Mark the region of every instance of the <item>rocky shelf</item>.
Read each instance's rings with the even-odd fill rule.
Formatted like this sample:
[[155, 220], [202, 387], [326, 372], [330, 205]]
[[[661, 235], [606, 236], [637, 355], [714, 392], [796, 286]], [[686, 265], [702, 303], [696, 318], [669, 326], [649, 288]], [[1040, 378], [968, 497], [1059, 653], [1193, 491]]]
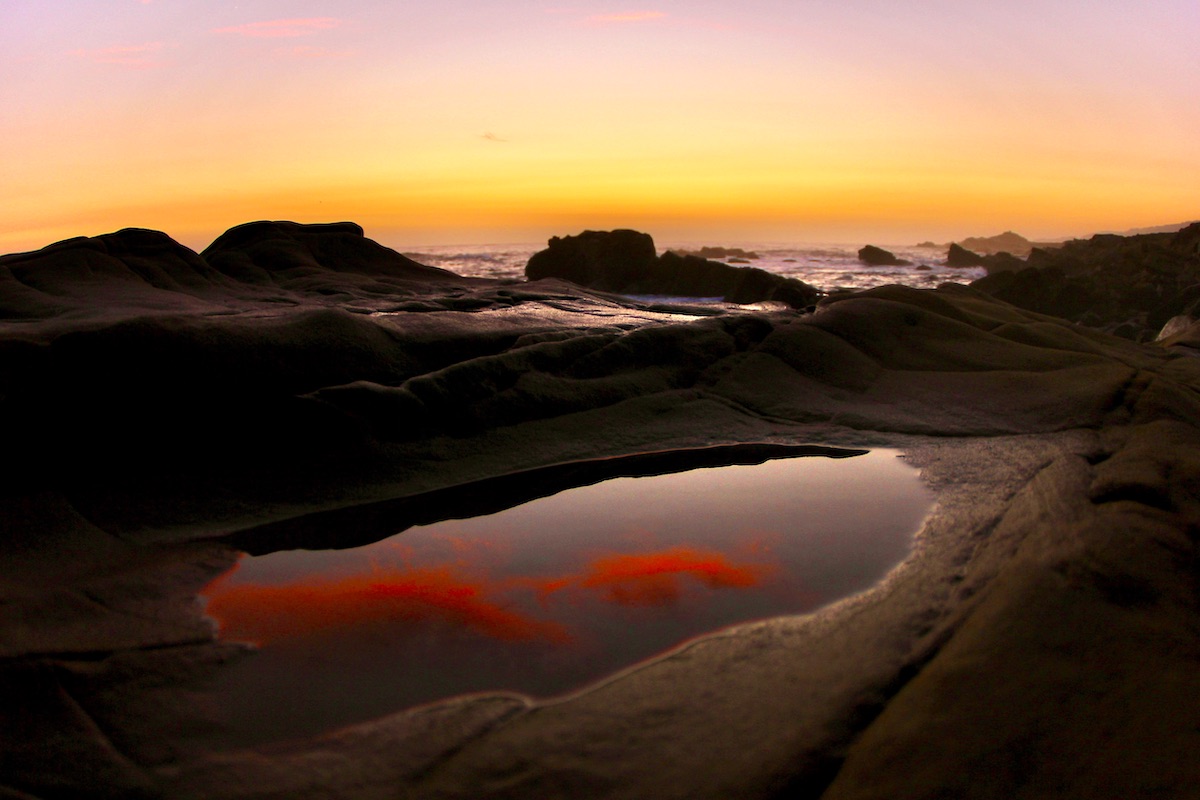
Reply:
[[[130, 230], [0, 258], [0, 399], [9, 476], [0, 489], [0, 731], [0, 793], [17, 797], [677, 798], [1190, 797], [1199, 783], [1200, 607], [1196, 570], [1200, 508], [1200, 371], [1190, 326], [1158, 343], [1136, 343], [955, 284], [926, 291], [892, 286], [756, 311], [649, 304], [530, 269], [527, 283], [469, 280], [415, 263], [367, 239], [355, 224], [250, 223], [196, 254], [157, 232]], [[243, 751], [206, 748], [202, 687], [245, 650], [219, 637], [195, 593], [237, 558], [237, 546], [298, 547], [322, 514], [366, 514], [404, 498], [599, 459], [745, 443], [762, 446], [898, 447], [938, 496], [911, 555], [879, 587], [811, 614], [767, 620], [714, 633], [570, 696], [542, 702], [510, 693], [454, 698], [321, 735]]]

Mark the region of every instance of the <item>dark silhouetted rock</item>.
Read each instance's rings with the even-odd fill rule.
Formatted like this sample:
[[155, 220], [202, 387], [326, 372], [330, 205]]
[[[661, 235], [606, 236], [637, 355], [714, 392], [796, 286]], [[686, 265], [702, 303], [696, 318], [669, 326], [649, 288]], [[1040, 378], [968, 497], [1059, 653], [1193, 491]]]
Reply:
[[1170, 248], [1181, 253], [1189, 254], [1200, 255], [1200, 222], [1196, 222], [1178, 231], [1171, 240], [1170, 244]]
[[161, 310], [190, 308], [235, 284], [210, 266], [199, 255], [159, 231], [130, 228], [95, 237], [78, 237], [53, 244], [36, 251], [0, 257], [0, 318], [40, 317], [74, 310], [133, 306]]
[[675, 249], [671, 251], [681, 255], [692, 255], [706, 259], [715, 259], [742, 260], [740, 261], [759, 259], [759, 254], [736, 247], [710, 246], [704, 246], [697, 250], [689, 250]]
[[1078, 320], [1095, 307], [1098, 299], [1085, 282], [1070, 278], [1060, 270], [1052, 268], [1028, 268], [1021, 270], [1012, 270], [995, 272], [972, 283], [973, 287], [1004, 301], [1025, 309], [1066, 319]]
[[585, 231], [577, 235], [550, 238], [547, 249], [535, 253], [529, 260], [525, 269], [526, 279], [535, 280], [552, 277], [567, 280], [582, 286], [607, 291], [620, 292], [626, 287], [640, 280], [653, 269], [658, 257], [652, 237], [648, 234], [626, 229], [609, 231]]
[[900, 259], [890, 252], [873, 245], [866, 245], [858, 251], [858, 257], [861, 262], [869, 266], [909, 266], [911, 262]]
[[720, 297], [727, 302], [743, 304], [766, 301], [782, 302], [794, 308], [805, 308], [814, 304], [821, 296], [817, 290], [803, 282], [758, 269], [737, 267], [691, 255], [682, 255], [668, 251], [658, 258], [652, 238], [648, 234], [627, 230], [607, 232], [587, 231], [576, 236], [555, 237], [550, 240], [548, 248], [533, 255], [526, 266], [526, 276], [530, 281], [557, 277], [590, 288], [629, 295], [664, 295], [682, 297]]
[[1014, 271], [1018, 271], [1025, 268], [1030, 265], [1024, 260], [1008, 252], [999, 252], [989, 255], [980, 257], [980, 261], [990, 274], [1001, 272]]
[[946, 264], [951, 267], [961, 268], [981, 266], [985, 263], [983, 258], [978, 254], [971, 251], [955, 243], [951, 243], [948, 250]]
[[1085, 240], [1070, 241], [1055, 249], [1034, 248], [1025, 262], [1005, 253], [984, 258], [989, 275], [971, 285], [1023, 308], [1050, 314], [1140, 341], [1151, 341], [1170, 318], [1197, 313], [1200, 296], [1200, 224], [1176, 232], [1127, 236], [1100, 234]]
[[1024, 237], [1012, 231], [1007, 231], [999, 235], [987, 237], [969, 237], [958, 243], [965, 249], [984, 255], [992, 255], [1003, 252], [1025, 257], [1033, 248], [1034, 244]]
[[453, 281], [462, 279], [448, 271], [420, 264], [366, 237], [361, 226], [351, 222], [304, 224], [287, 221], [259, 221], [236, 226], [217, 238], [201, 255], [214, 268], [241, 281], [264, 283], [279, 283], [280, 279], [291, 280], [316, 271], [359, 274], [382, 278], [416, 281]]

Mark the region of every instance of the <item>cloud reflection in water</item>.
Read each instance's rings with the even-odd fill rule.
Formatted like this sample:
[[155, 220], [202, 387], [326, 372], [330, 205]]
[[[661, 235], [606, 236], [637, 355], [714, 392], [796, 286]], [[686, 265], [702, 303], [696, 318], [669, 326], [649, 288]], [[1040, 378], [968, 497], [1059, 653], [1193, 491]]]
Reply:
[[914, 471], [886, 450], [851, 459], [794, 459], [637, 479], [619, 478], [573, 489], [491, 515], [416, 527], [370, 546], [342, 550], [293, 550], [242, 559], [241, 566], [210, 585], [204, 593], [224, 639], [258, 642], [262, 649], [225, 669], [217, 690], [232, 727], [218, 746], [264, 742], [319, 731], [454, 694], [507, 689], [543, 696], [569, 691], [696, 636], [742, 621], [807, 611], [870, 586], [906, 553], [930, 499]]

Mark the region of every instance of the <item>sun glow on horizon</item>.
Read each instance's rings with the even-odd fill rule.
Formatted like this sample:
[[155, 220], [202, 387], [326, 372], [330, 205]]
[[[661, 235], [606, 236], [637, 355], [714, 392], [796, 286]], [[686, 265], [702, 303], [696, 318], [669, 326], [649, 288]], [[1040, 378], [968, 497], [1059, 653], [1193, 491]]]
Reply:
[[625, 9], [591, 2], [554, 10], [517, 1], [458, 0], [431, 10], [348, 2], [326, 17], [293, 0], [271, 0], [249, 10], [173, 10], [161, 3], [134, 3], [115, 11], [19, 0], [4, 11], [1, 98], [11, 113], [0, 126], [6, 150], [0, 252], [35, 249], [58, 239], [134, 226], [158, 228], [195, 247], [250, 219], [353, 220], [400, 240], [532, 238], [621, 224], [676, 238], [917, 241], [1015, 229], [1031, 237], [1052, 238], [1194, 219], [1199, 213], [1200, 64], [1190, 43], [1200, 31], [1200, 10], [1180, 0], [1152, 1], [1133, 10], [1115, 2], [994, 7], [974, 1], [922, 16], [883, 11], [863, 1], [795, 5], [757, 0], [736, 9], [708, 9], [675, 1]]

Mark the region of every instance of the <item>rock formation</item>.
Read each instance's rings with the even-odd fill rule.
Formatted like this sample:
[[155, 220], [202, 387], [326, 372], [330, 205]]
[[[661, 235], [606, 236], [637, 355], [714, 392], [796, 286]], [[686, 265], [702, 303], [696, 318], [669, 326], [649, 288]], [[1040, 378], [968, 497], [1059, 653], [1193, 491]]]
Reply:
[[[470, 281], [398, 261], [352, 228], [263, 223], [237, 230], [198, 255], [153, 232], [121, 232], [0, 259], [0, 429], [11, 474], [0, 488], [0, 794], [13, 797], [328, 798], [665, 798], [1192, 797], [1199, 782], [1200, 598], [1195, 590], [1200, 528], [1200, 334], [1186, 324], [1158, 344], [1136, 344], [951, 283], [932, 291], [890, 286], [823, 299], [813, 313], [719, 309], [707, 318], [641, 304], [535, 273], [554, 261], [600, 281], [663, 264], [642, 235], [580, 236], [533, 263], [528, 284]], [[238, 562], [239, 551], [350, 544], [387, 533], [397, 508], [422, 519], [430, 500], [489, 504], [489, 492], [533, 493], [569, 474], [619, 474], [621, 457], [679, 460], [714, 444], [772, 448], [807, 444], [900, 448], [939, 498], [909, 557], [878, 587], [812, 614], [752, 622], [706, 636], [571, 696], [545, 701], [504, 693], [455, 698], [414, 709], [380, 709], [379, 719], [254, 750], [222, 745], [204, 691], [255, 653], [221, 637], [195, 595]], [[1066, 247], [1062, 285], [1145, 252], [1191, 264], [1195, 231], [1175, 241], [1102, 241]]]
[[560, 278], [584, 287], [628, 295], [663, 295], [681, 297], [719, 297], [730, 303], [746, 304], [765, 301], [783, 302], [793, 308], [808, 308], [819, 299], [820, 293], [803, 282], [758, 269], [736, 267], [691, 255], [680, 255], [669, 251], [658, 257], [650, 235], [627, 230], [605, 232], [587, 231], [577, 235], [551, 238], [546, 249], [533, 254], [524, 272], [529, 280]]
[[1035, 245], [1024, 237], [1012, 231], [1007, 231], [998, 235], [986, 237], [969, 237], [957, 243], [964, 249], [985, 255], [1004, 253], [1022, 257], [1027, 256]]
[[753, 251], [749, 251], [736, 247], [712, 246], [704, 246], [696, 250], [674, 249], [670, 250], [681, 256], [694, 256], [705, 259], [723, 259], [747, 261], [760, 259], [759, 254]]
[[981, 256], [953, 242], [949, 247], [946, 260], [947, 266], [958, 268], [972, 267], [977, 266], [983, 266], [986, 262]]
[[890, 252], [886, 250], [873, 245], [866, 245], [858, 251], [858, 258], [864, 264], [870, 266], [905, 266], [910, 264], [910, 262], [900, 259]]
[[994, 256], [984, 259], [990, 275], [972, 284], [975, 288], [1024, 308], [1045, 313], [1142, 341], [1153, 340], [1167, 320], [1178, 315], [1196, 315], [1200, 308], [1200, 222], [1175, 233], [1150, 234], [1128, 237], [1100, 234], [1089, 239], [1069, 242], [1054, 250], [1033, 249], [1027, 261], [1012, 259], [997, 269]]

